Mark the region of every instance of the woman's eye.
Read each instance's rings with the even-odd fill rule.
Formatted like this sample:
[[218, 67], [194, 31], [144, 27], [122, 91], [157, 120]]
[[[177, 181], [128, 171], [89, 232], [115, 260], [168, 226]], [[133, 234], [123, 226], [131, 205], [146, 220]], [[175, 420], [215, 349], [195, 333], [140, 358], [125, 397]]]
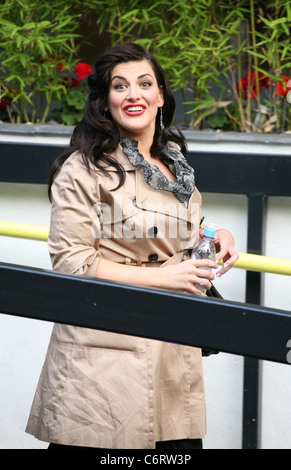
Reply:
[[[123, 83], [117, 83], [113, 85], [114, 90], [121, 91], [125, 90], [127, 87], [127, 85]], [[144, 81], [140, 83], [140, 86], [143, 88], [148, 88], [152, 85], [151, 82], [145, 81]]]
[[141, 86], [144, 87], [150, 87], [151, 85], [151, 83], [146, 81], [145, 81], [141, 83]]
[[117, 84], [112, 87], [116, 90], [123, 90], [127, 87], [123, 84]]

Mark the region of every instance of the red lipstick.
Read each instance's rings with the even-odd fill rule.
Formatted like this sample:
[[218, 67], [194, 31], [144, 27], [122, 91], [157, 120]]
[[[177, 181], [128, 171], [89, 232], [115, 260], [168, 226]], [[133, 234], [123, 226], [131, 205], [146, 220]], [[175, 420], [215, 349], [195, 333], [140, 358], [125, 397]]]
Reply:
[[126, 114], [130, 116], [136, 116], [140, 115], [144, 113], [146, 109], [146, 106], [142, 104], [135, 104], [137, 105], [131, 104], [127, 104], [123, 109]]

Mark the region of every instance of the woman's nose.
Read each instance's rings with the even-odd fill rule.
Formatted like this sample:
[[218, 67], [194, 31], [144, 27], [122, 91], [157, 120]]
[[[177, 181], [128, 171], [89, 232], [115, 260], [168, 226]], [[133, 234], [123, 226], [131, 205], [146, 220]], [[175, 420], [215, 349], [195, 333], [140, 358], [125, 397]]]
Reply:
[[138, 87], [136, 86], [129, 86], [128, 89], [128, 94], [127, 98], [132, 101], [135, 101], [139, 99], [140, 97], [140, 92]]

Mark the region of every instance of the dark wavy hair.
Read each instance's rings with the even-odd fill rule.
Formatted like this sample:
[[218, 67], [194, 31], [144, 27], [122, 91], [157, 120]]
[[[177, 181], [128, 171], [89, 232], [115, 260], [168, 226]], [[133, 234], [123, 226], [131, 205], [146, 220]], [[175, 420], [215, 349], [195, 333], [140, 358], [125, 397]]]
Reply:
[[83, 117], [74, 129], [69, 146], [54, 162], [48, 179], [48, 193], [51, 201], [51, 187], [58, 171], [69, 156], [77, 150], [81, 153], [83, 161], [89, 169], [91, 163], [107, 175], [106, 166], [114, 166], [119, 176], [119, 183], [116, 189], [123, 185], [125, 178], [125, 174], [121, 165], [112, 155], [121, 140], [119, 130], [109, 111], [103, 112], [106, 106], [112, 70], [117, 64], [133, 61], [149, 60], [153, 68], [158, 85], [163, 90], [164, 104], [162, 109], [164, 129], [160, 128], [160, 112], [157, 113], [155, 131], [152, 145], [150, 150], [153, 157], [163, 158], [163, 148], [170, 141], [177, 143], [182, 153], [186, 156], [186, 145], [184, 137], [178, 128], [172, 124], [175, 108], [175, 100], [164, 71], [151, 53], [135, 43], [128, 43], [118, 44], [102, 54], [96, 62], [94, 73], [88, 77], [89, 96], [85, 106]]

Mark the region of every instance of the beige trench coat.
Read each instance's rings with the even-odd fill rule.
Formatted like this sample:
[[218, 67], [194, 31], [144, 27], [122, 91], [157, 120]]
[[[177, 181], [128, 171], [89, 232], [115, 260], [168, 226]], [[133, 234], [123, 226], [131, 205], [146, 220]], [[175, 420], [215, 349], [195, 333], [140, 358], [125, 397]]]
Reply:
[[[201, 350], [196, 348], [108, 332], [55, 324], [33, 403], [26, 431], [43, 441], [63, 444], [107, 448], [133, 448], [146, 449], [155, 448], [155, 441], [190, 438], [203, 438], [205, 434], [205, 408]], [[88, 173], [79, 154], [75, 153], [65, 162], [54, 183], [49, 246], [53, 267], [56, 271], [94, 277], [101, 257], [120, 263], [160, 267], [164, 262], [180, 261], [186, 248], [191, 247], [198, 237], [201, 197], [196, 188], [186, 209], [171, 192], [151, 189], [144, 180], [143, 171], [132, 166], [120, 147], [115, 155], [126, 171], [125, 185], [113, 192], [119, 181], [114, 171], [108, 178], [94, 168]]]

